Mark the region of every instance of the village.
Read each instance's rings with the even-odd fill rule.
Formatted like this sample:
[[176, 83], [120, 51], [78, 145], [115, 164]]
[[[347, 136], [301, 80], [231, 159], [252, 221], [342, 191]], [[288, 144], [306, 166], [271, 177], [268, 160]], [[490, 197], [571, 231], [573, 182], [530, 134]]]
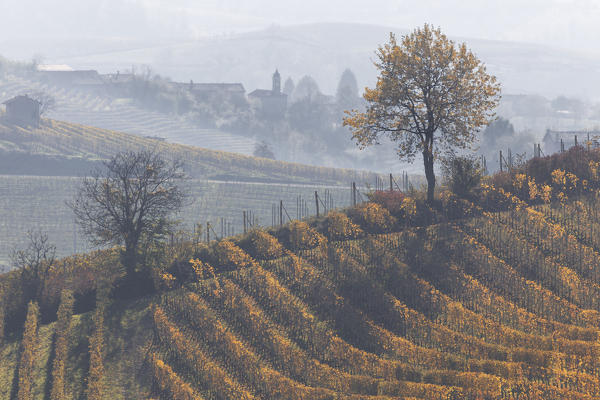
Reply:
[[[242, 83], [216, 83], [174, 82], [168, 81], [167, 85], [172, 90], [191, 94], [199, 102], [228, 102], [240, 105], [249, 100], [254, 101], [259, 104], [260, 114], [266, 118], [276, 120], [284, 117], [287, 107], [287, 94], [281, 92], [281, 77], [277, 69], [272, 75], [272, 89], [257, 89], [247, 94]], [[75, 70], [65, 65], [38, 65], [32, 77], [46, 85], [76, 89], [100, 95], [108, 95], [114, 97], [130, 97], [135, 81], [149, 78], [131, 72], [102, 74], [95, 70]], [[43, 112], [43, 103], [45, 99], [39, 99], [23, 94], [7, 100], [3, 103], [6, 107], [7, 118], [14, 122], [37, 125]]]

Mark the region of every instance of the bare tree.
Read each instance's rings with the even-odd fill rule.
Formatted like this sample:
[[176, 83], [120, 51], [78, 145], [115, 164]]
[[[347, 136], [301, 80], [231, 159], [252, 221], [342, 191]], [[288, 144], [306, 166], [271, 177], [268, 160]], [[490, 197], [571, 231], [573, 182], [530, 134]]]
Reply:
[[275, 155], [270, 146], [269, 143], [264, 140], [259, 143], [256, 143], [255, 148], [253, 154], [255, 157], [259, 157], [271, 159], [276, 160]]
[[21, 278], [21, 283], [24, 296], [30, 300], [39, 301], [42, 295], [43, 290], [51, 268], [55, 261], [56, 253], [56, 249], [55, 245], [51, 244], [47, 234], [41, 231], [31, 230], [27, 232], [28, 243], [27, 248], [20, 250], [14, 249], [11, 254], [11, 261], [14, 267], [20, 270]]
[[136, 269], [139, 259], [140, 247], [149, 245], [162, 239], [171, 230], [172, 222], [169, 218], [171, 214], [179, 210], [183, 206], [184, 194], [177, 185], [184, 177], [180, 161], [168, 162], [153, 151], [119, 153], [104, 163], [104, 168], [97, 169], [83, 179], [74, 201], [68, 205], [73, 209], [77, 220], [87, 236], [97, 245], [123, 245], [122, 262], [126, 270], [126, 278], [135, 288]]
[[30, 97], [38, 101], [40, 105], [40, 117], [46, 113], [55, 109], [56, 107], [56, 101], [53, 96], [46, 92], [35, 92]]

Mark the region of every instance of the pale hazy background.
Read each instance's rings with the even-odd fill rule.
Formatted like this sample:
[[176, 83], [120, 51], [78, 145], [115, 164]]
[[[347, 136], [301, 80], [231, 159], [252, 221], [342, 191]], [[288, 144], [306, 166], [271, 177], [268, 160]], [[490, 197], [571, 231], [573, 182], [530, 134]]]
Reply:
[[262, 29], [273, 24], [287, 25], [321, 22], [347, 22], [382, 25], [400, 28], [409, 28], [427, 21], [443, 27], [449, 34], [475, 38], [538, 43], [598, 53], [600, 3], [596, 0], [466, 0], [462, 1], [434, 0], [409, 1], [397, 0], [327, 0], [280, 1], [274, 0], [172, 0], [168, 1], [146, 0], [1, 0], [0, 33], [3, 37], [19, 36], [39, 39], [40, 34], [57, 39], [73, 35], [82, 37], [109, 36], [140, 40], [198, 38], [202, 36]]
[[567, 95], [598, 100], [597, 88], [600, 84], [600, 1], [533, 0], [465, 1], [432, 0], [412, 1], [375, 0], [368, 1], [342, 0], [321, 1], [229, 0], [194, 1], [190, 0], [0, 0], [0, 55], [11, 59], [30, 60], [35, 56], [48, 63], [66, 63], [76, 68], [93, 68], [105, 72], [128, 69], [133, 65], [151, 65], [154, 71], [177, 80], [212, 81], [240, 81], [250, 90], [269, 85], [271, 69], [279, 68], [284, 79], [289, 75], [296, 80], [307, 73], [316, 78], [324, 92], [332, 92], [343, 69], [350, 66], [356, 74], [360, 86], [369, 85], [375, 80], [370, 60], [377, 45], [386, 42], [388, 31], [403, 33], [426, 22], [439, 26], [451, 37], [468, 43], [503, 82], [506, 93], [537, 93], [548, 96]]

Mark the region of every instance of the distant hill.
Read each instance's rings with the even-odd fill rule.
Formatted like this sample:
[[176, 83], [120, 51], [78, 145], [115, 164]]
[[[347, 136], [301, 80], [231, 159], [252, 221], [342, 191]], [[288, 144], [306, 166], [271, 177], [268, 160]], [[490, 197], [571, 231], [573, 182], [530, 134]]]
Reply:
[[[278, 67], [283, 79], [290, 75], [297, 82], [304, 74], [312, 75], [325, 93], [334, 93], [342, 71], [349, 67], [356, 73], [360, 88], [375, 82], [375, 70], [372, 64], [376, 48], [388, 40], [390, 32], [405, 34], [407, 30], [382, 26], [334, 23], [322, 23], [295, 26], [273, 27], [265, 30], [179, 43], [170, 45], [162, 43], [152, 47], [112, 51], [104, 49], [100, 52], [87, 51], [80, 56], [74, 55], [48, 60], [83, 68], [98, 68], [104, 71], [113, 71], [143, 64], [150, 65], [157, 73], [186, 82], [192, 79], [196, 82], [242, 82], [248, 90], [270, 87], [270, 74]], [[465, 41], [486, 64], [490, 72], [498, 76], [505, 93], [518, 94], [537, 94], [554, 97], [560, 94], [598, 99], [597, 89], [600, 85], [600, 75], [598, 71], [599, 59], [567, 50], [532, 44], [464, 38], [452, 38], [458, 41]]]

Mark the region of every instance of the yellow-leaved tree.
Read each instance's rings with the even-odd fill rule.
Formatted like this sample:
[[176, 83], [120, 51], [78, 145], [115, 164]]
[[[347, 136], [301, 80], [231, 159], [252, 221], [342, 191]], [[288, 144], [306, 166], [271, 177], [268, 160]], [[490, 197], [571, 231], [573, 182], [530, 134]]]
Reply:
[[500, 86], [495, 77], [487, 73], [484, 64], [463, 44], [457, 45], [446, 37], [440, 30], [425, 24], [423, 28], [418, 28], [398, 42], [394, 35], [390, 33], [390, 41], [378, 49], [375, 65], [380, 72], [374, 89], [366, 88], [364, 95], [367, 105], [365, 112], [348, 111], [343, 124], [351, 128], [353, 137], [361, 148], [378, 143], [383, 135], [397, 143], [397, 152], [400, 158], [410, 162], [419, 151], [422, 155], [428, 186], [427, 200], [431, 203], [434, 198], [435, 180], [434, 161], [444, 150], [467, 149], [475, 138], [475, 133], [489, 122], [499, 101]]

